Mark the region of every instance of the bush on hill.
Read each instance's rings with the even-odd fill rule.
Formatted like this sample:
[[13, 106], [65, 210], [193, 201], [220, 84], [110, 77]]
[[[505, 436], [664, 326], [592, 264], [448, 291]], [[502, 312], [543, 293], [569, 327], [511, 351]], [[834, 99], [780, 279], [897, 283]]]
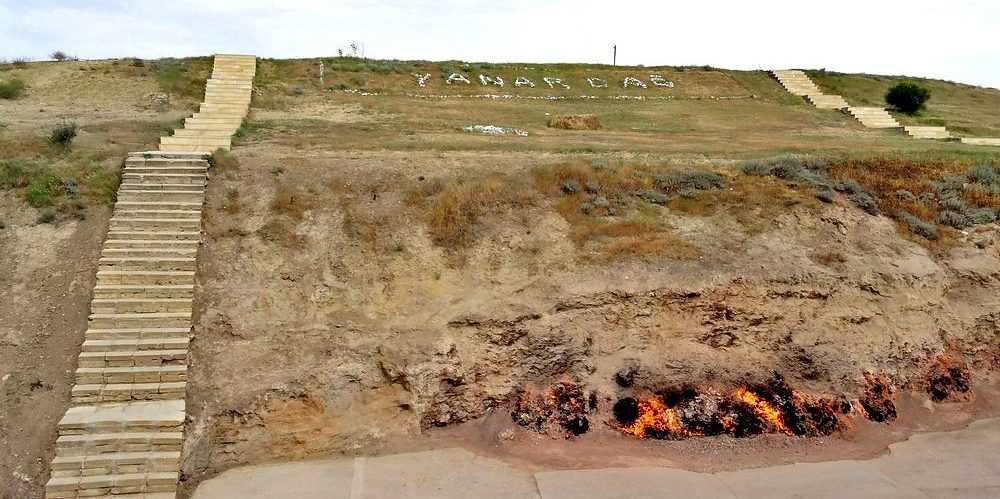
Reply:
[[885, 97], [887, 103], [903, 113], [913, 114], [922, 109], [930, 98], [930, 90], [916, 83], [900, 83], [890, 88]]
[[26, 85], [20, 79], [10, 79], [8, 80], [0, 80], [0, 99], [16, 99], [21, 95]]

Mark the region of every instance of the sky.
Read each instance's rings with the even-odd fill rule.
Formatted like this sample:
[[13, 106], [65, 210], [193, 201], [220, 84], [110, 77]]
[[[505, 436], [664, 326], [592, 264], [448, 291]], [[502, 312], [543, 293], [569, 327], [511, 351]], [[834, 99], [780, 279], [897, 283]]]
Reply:
[[684, 2], [657, 1], [527, 0], [387, 0], [383, 1], [255, 0], [0, 0], [0, 58], [44, 58], [56, 49], [86, 59], [122, 57], [149, 58], [234, 53], [280, 58], [331, 56], [356, 41], [369, 58], [511, 62], [566, 62], [611, 63], [611, 45], [617, 45], [619, 65], [707, 65], [734, 69], [823, 68], [834, 71], [929, 77], [1000, 88], [1000, 0], [854, 0], [738, 1], [700, 0]]

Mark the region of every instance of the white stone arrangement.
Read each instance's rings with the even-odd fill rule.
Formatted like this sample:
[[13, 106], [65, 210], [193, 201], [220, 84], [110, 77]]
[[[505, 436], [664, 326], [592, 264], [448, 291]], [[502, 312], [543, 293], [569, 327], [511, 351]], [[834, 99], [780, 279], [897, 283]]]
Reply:
[[420, 87], [426, 87], [428, 82], [432, 77], [430, 73], [420, 74], [414, 73], [413, 76], [417, 78], [417, 82]]
[[479, 133], [489, 135], [500, 136], [509, 134], [524, 137], [528, 137], [528, 132], [524, 130], [515, 128], [505, 128], [493, 125], [473, 125], [462, 128], [465, 132]]

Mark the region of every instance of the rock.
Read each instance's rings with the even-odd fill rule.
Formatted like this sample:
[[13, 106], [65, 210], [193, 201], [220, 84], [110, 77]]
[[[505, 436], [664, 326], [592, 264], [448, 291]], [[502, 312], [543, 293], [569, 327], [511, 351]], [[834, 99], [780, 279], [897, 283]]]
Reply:
[[168, 110], [170, 106], [170, 99], [169, 94], [163, 93], [153, 93], [148, 95], [150, 102], [151, 107], [156, 110], [160, 112]]
[[516, 436], [515, 430], [508, 428], [498, 433], [497, 438], [501, 441], [513, 441]]
[[607, 208], [610, 204], [609, 200], [603, 196], [598, 196], [590, 200], [594, 207], [601, 208]]

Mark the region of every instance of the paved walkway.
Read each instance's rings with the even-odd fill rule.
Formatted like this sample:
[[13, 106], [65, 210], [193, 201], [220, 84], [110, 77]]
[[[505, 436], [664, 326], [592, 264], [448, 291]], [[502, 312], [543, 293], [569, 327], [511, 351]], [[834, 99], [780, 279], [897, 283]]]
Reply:
[[519, 470], [497, 460], [477, 456], [461, 449], [446, 449], [373, 458], [339, 459], [237, 468], [201, 484], [193, 499], [265, 498], [278, 499], [449, 498], [534, 498], [551, 499], [574, 498], [602, 499], [785, 498], [856, 498], [971, 499], [1000, 498], [1000, 418], [976, 422], [966, 429], [953, 432], [921, 434], [890, 447], [890, 454], [869, 461], [841, 461], [790, 465], [723, 473], [699, 473], [667, 468], [631, 468], [561, 471], [532, 473]]

